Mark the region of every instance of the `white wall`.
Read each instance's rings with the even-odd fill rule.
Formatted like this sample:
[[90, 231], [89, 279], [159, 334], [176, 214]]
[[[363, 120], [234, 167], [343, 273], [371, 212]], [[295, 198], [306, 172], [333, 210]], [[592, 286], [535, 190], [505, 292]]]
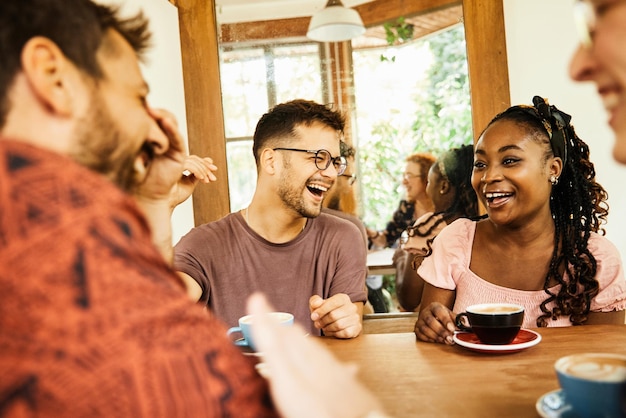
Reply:
[[532, 104], [532, 96], [538, 95], [548, 98], [550, 103], [572, 116], [572, 121], [578, 135], [589, 145], [591, 159], [595, 166], [598, 180], [608, 192], [610, 211], [606, 228], [607, 236], [620, 250], [623, 260], [626, 260], [626, 194], [622, 193], [620, 185], [626, 181], [626, 168], [613, 161], [611, 154], [613, 139], [612, 133], [606, 122], [607, 116], [597, 95], [593, 83], [577, 84], [569, 78], [568, 69], [569, 59], [577, 47], [577, 40], [572, 11], [573, 0], [504, 0], [504, 6], [511, 98], [511, 104]]
[[[149, 18], [153, 47], [148, 50], [146, 65], [142, 66], [144, 76], [150, 87], [150, 93], [148, 100], [152, 107], [164, 108], [172, 112], [177, 118], [180, 130], [186, 138], [187, 131], [180, 41], [177, 8], [166, 0], [150, 0], [148, 8], [146, 0], [95, 0], [102, 4], [121, 5], [121, 13], [125, 16], [135, 15], [140, 9]], [[192, 197], [178, 207], [173, 214], [173, 239], [174, 243], [194, 226]]]

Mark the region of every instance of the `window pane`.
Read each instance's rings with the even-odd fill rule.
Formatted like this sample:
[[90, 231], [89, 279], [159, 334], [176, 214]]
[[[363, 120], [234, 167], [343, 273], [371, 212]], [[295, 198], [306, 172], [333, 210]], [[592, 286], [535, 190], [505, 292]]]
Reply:
[[257, 48], [243, 50], [221, 51], [221, 79], [225, 129], [227, 138], [252, 137], [257, 122], [261, 115], [267, 111], [268, 105], [265, 63], [262, 49]]
[[276, 88], [276, 103], [280, 103], [299, 98], [312, 100], [322, 104], [322, 78], [320, 72], [320, 60], [317, 45], [297, 45], [289, 46], [277, 47], [273, 49], [274, 55], [275, 76]]
[[252, 151], [252, 140], [242, 140], [227, 143], [228, 169], [229, 183], [230, 203], [232, 212], [239, 210], [247, 206], [251, 200], [255, 189], [257, 173], [256, 172], [256, 166]]

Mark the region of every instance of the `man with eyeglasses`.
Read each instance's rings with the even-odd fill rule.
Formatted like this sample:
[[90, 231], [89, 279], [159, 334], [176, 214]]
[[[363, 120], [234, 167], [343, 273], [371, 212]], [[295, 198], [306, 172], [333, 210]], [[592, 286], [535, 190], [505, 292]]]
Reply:
[[575, 19], [580, 36], [581, 45], [572, 58], [570, 65], [570, 76], [577, 81], [593, 81], [609, 115], [609, 124], [617, 136], [613, 150], [613, 156], [619, 163], [626, 163], [626, 49], [623, 45], [626, 41], [626, 0], [578, 0], [575, 5]]
[[312, 101], [294, 100], [274, 107], [259, 120], [254, 136], [253, 151], [257, 166], [257, 186], [251, 202], [247, 208], [216, 221], [192, 229], [175, 247], [175, 267], [187, 285], [191, 298], [208, 305], [212, 312], [231, 326], [237, 325], [238, 318], [244, 315], [246, 298], [255, 291], [263, 291], [277, 310], [293, 313], [297, 321], [314, 336], [322, 334], [339, 338], [353, 338], [360, 334], [362, 327], [362, 311], [365, 300], [366, 252], [359, 230], [348, 221], [326, 214], [320, 214], [323, 201], [339, 175], [344, 173], [347, 165], [345, 157], [340, 155], [340, 140], [345, 118], [338, 112]]

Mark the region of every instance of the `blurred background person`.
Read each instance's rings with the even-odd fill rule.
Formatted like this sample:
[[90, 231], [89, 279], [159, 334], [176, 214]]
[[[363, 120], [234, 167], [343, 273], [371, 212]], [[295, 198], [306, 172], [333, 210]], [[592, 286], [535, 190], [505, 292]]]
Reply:
[[478, 201], [471, 184], [471, 175], [474, 158], [472, 145], [466, 145], [459, 148], [454, 148], [445, 152], [431, 167], [429, 171], [426, 192], [434, 206], [434, 212], [426, 213], [404, 232], [401, 237], [399, 246], [394, 254], [393, 262], [396, 268], [396, 288], [397, 298], [401, 308], [407, 311], [416, 311], [420, 303], [424, 282], [417, 274], [416, 270], [421, 263], [424, 257], [429, 255], [431, 251], [431, 243], [440, 231], [448, 224], [459, 218], [476, 218], [479, 214]]
[[338, 176], [334, 184], [327, 194], [322, 204], [322, 212], [334, 215], [348, 220], [356, 225], [362, 233], [364, 244], [367, 249], [367, 238], [366, 229], [362, 221], [358, 218], [357, 211], [357, 202], [354, 190], [354, 185], [356, 181], [355, 151], [354, 147], [343, 141], [340, 142], [340, 152], [347, 162], [347, 167], [344, 173]]
[[381, 248], [392, 247], [400, 237], [403, 231], [410, 226], [420, 217], [425, 213], [433, 211], [433, 204], [426, 192], [426, 186], [429, 169], [435, 161], [435, 157], [429, 153], [415, 153], [406, 158], [406, 167], [402, 177], [402, 184], [406, 190], [406, 195], [405, 199], [400, 201], [399, 206], [393, 214], [384, 231], [367, 229], [368, 237], [371, 243], [371, 248]]
[[[391, 219], [383, 231], [367, 229], [370, 249], [375, 250], [390, 247], [395, 247], [403, 231], [414, 223], [416, 219], [429, 212], [434, 211], [432, 202], [426, 193], [426, 186], [429, 168], [435, 161], [435, 157], [429, 153], [414, 153], [406, 158], [406, 166], [402, 178], [402, 184], [406, 190], [405, 199], [401, 200]], [[366, 281], [369, 299], [377, 303], [372, 303], [376, 313], [388, 313], [392, 301], [390, 295], [385, 295], [382, 275], [369, 275]]]

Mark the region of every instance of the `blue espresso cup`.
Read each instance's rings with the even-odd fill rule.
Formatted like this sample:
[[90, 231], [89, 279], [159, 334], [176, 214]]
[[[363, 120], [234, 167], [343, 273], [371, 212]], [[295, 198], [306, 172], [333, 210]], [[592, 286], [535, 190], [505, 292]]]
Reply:
[[603, 353], [580, 353], [563, 357], [555, 362], [555, 369], [559, 383], [564, 392], [566, 401], [570, 404], [577, 415], [582, 418], [621, 418], [626, 417], [626, 355]]
[[[251, 327], [254, 322], [255, 315], [247, 315], [239, 318], [238, 322], [239, 326], [230, 328], [226, 333], [230, 336], [237, 333], [242, 335], [242, 338], [233, 341], [237, 346], [250, 347], [252, 350], [257, 351], [253, 339]], [[294, 318], [293, 314], [284, 312], [272, 312], [267, 314], [272, 320], [281, 325], [286, 326], [291, 326], [294, 322]]]

